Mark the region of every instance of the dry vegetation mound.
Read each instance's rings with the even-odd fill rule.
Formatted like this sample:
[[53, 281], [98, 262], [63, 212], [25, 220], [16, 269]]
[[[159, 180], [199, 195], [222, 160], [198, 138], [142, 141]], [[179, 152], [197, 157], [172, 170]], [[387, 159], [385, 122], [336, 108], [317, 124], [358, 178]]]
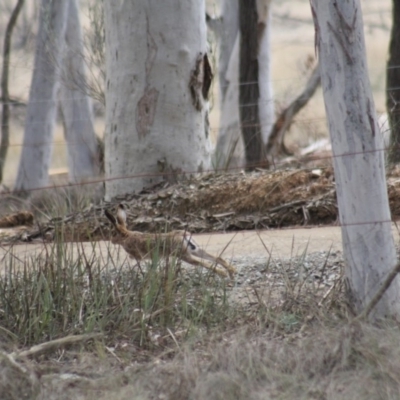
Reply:
[[[31, 209], [39, 218], [43, 216], [43, 209], [52, 208], [43, 204], [55, 203], [60, 216], [60, 203], [68, 203], [70, 212], [59, 217], [48, 217], [44, 222], [33, 227], [23, 234], [19, 233], [9, 240], [53, 239], [57, 232], [62, 232], [63, 241], [82, 241], [108, 239], [111, 233], [110, 225], [104, 216], [104, 209], [114, 209], [119, 202], [124, 202], [128, 209], [128, 225], [130, 229], [149, 232], [169, 231], [175, 229], [186, 229], [194, 233], [219, 231], [278, 228], [289, 226], [333, 224], [338, 218], [338, 212], [333, 171], [331, 167], [308, 169], [291, 169], [275, 171], [259, 171], [251, 173], [225, 174], [211, 174], [186, 180], [176, 184], [163, 183], [145, 190], [139, 194], [128, 194], [109, 203], [100, 202], [93, 204], [91, 196], [81, 192], [83, 188], [52, 189], [49, 193], [44, 193], [31, 204]], [[387, 178], [389, 199], [393, 219], [400, 217], [400, 173], [396, 170], [390, 173]], [[86, 202], [81, 201], [86, 195]], [[76, 205], [71, 207], [75, 200]]]

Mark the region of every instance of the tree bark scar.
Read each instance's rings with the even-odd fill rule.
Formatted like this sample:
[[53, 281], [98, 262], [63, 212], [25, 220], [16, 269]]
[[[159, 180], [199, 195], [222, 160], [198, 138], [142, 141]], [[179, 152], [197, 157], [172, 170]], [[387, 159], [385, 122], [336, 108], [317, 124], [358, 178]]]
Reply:
[[201, 111], [203, 107], [203, 101], [208, 99], [209, 91], [213, 77], [211, 66], [206, 52], [203, 56], [203, 53], [199, 53], [196, 59], [194, 67], [190, 74], [189, 87], [192, 99], [192, 102], [197, 111]]
[[201, 52], [196, 58], [195, 65], [190, 75], [189, 86], [190, 91], [192, 98], [192, 102], [197, 111], [202, 111], [202, 101], [200, 97], [200, 93], [202, 88], [203, 74], [203, 68], [201, 68], [203, 59]]
[[147, 53], [145, 65], [146, 71], [146, 82], [153, 66], [157, 53], [158, 48], [154, 39], [151, 34], [149, 27], [149, 22], [147, 17], [146, 31], [147, 29]]
[[157, 89], [150, 87], [149, 82], [149, 78], [157, 53], [157, 45], [150, 32], [149, 27], [149, 22], [147, 17], [147, 53], [145, 65], [146, 75], [146, 84], [143, 96], [142, 96], [137, 105], [136, 112], [136, 127], [139, 139], [144, 138], [149, 133], [154, 121], [159, 92]]
[[353, 65], [354, 63], [353, 57], [352, 56], [342, 38], [342, 35], [338, 34], [333, 25], [328, 21], [327, 25], [340, 45], [344, 53], [349, 64], [349, 65]]
[[374, 115], [373, 111], [371, 107], [370, 99], [367, 99], [367, 111], [369, 123], [371, 128], [372, 136], [375, 137], [376, 131], [376, 127]]
[[209, 90], [210, 89], [213, 77], [213, 74], [210, 62], [209, 61], [207, 53], [205, 53], [203, 57], [203, 76], [204, 74], [202, 89], [203, 100], [208, 100]]
[[157, 103], [158, 101], [159, 91], [153, 88], [146, 87], [145, 91], [143, 95], [137, 105], [136, 112], [136, 128], [138, 133], [139, 139], [143, 138], [149, 133], [154, 121]]

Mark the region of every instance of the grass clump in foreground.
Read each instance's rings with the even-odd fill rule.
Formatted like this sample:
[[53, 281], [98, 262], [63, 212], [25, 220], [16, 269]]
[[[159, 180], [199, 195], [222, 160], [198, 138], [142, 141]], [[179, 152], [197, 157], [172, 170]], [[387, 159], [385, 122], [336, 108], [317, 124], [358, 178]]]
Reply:
[[[392, 322], [375, 326], [354, 320], [346, 305], [341, 278], [334, 280], [330, 286], [312, 277], [313, 271], [303, 268], [306, 256], [275, 268], [271, 259], [265, 267], [266, 283], [247, 287], [248, 297], [241, 301], [232, 301], [229, 287], [218, 277], [191, 269], [183, 271], [174, 261], [159, 267], [157, 254], [151, 263], [137, 267], [133, 261], [128, 262], [112, 247], [102, 252], [97, 243], [92, 243], [92, 251], [81, 248], [74, 253], [71, 245], [59, 242], [45, 247], [44, 252], [23, 262], [15, 255], [9, 253], [0, 281], [0, 335], [4, 342], [12, 340], [16, 346], [28, 346], [72, 334], [99, 332], [104, 334], [91, 345], [45, 355], [39, 364], [23, 363], [17, 368], [26, 368], [25, 373], [13, 371], [17, 367], [0, 352], [0, 368], [10, 383], [23, 382], [8, 387], [8, 398], [53, 399], [61, 400], [75, 398], [103, 400], [156, 399], [184, 400], [255, 399], [400, 399], [400, 347], [399, 324]], [[12, 392], [11, 388], [24, 387], [28, 397]], [[40, 370], [40, 383], [28, 374]], [[320, 269], [320, 275], [331, 268], [327, 262]]]
[[269, 333], [241, 332], [231, 337], [228, 343], [219, 344], [213, 343], [207, 350], [209, 356], [206, 361], [192, 350], [188, 350], [162, 365], [156, 365], [149, 371], [130, 375], [131, 383], [115, 391], [113, 396], [104, 398], [127, 400], [132, 393], [142, 392], [147, 394], [143, 399], [151, 399], [162, 393], [164, 399], [182, 400], [187, 399], [208, 400], [231, 399], [243, 400], [284, 399], [290, 400], [295, 399], [307, 400], [312, 399], [400, 399], [400, 347], [399, 330], [397, 325], [374, 327], [365, 323], [349, 324], [342, 321], [331, 327], [326, 326], [320, 322], [313, 324], [300, 335], [289, 337], [271, 337]]
[[173, 259], [160, 266], [159, 257], [155, 256], [148, 265], [136, 266], [134, 260], [127, 262], [125, 253], [121, 256], [112, 245], [106, 251], [101, 252], [98, 243], [93, 242], [91, 250], [59, 241], [45, 246], [41, 253], [22, 261], [11, 249], [3, 265], [0, 280], [0, 335], [12, 339], [16, 345], [30, 346], [68, 335], [95, 332], [103, 333], [105, 345], [123, 338], [141, 348], [148, 349], [175, 340], [176, 331], [181, 337], [188, 337], [199, 329], [208, 330], [228, 323], [234, 311], [227, 302], [225, 282], [211, 274], [204, 275], [198, 271], [190, 270], [190, 278]]

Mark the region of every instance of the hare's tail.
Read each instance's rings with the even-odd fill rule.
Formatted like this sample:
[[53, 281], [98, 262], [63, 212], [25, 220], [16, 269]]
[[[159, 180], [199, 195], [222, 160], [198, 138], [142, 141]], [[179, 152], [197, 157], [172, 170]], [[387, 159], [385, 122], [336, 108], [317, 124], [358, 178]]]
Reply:
[[184, 238], [184, 243], [186, 246], [188, 253], [193, 256], [209, 261], [214, 264], [219, 264], [225, 268], [228, 272], [231, 277], [236, 273], [236, 269], [230, 264], [220, 257], [216, 257], [208, 253], [195, 243], [193, 239], [189, 233], [185, 233]]

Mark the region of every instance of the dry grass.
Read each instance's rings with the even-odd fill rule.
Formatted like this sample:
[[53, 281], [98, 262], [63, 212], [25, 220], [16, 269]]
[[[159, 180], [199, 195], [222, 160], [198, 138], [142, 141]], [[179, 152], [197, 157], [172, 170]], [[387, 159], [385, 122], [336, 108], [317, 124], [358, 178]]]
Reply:
[[[390, 321], [375, 326], [353, 321], [353, 316], [347, 306], [340, 272], [333, 282], [314, 278], [305, 254], [292, 260], [278, 262], [271, 260], [263, 267], [270, 278], [262, 285], [246, 286], [252, 293], [241, 299], [230, 296], [234, 291], [216, 276], [162, 266], [157, 267], [158, 261], [136, 268], [113, 256], [111, 250], [103, 268], [99, 259], [82, 254], [72, 258], [68, 245], [56, 242], [41, 257], [28, 259], [24, 269], [13, 268], [13, 255], [7, 258], [8, 267], [0, 280], [0, 334], [3, 353], [66, 335], [100, 331], [104, 337], [86, 343], [55, 349], [35, 358], [35, 363], [17, 358], [17, 363], [3, 361], [0, 366], [7, 381], [1, 381], [3, 398], [58, 399], [169, 399], [173, 400], [194, 399], [204, 400], [247, 399], [398, 399], [400, 394], [400, 367], [399, 324]], [[319, 276], [333, 273], [327, 258], [319, 270]]]
[[126, 400], [130, 399], [207, 400], [322, 399], [372, 399], [398, 399], [400, 395], [400, 352], [398, 326], [373, 327], [361, 324], [353, 325], [342, 323], [334, 327], [316, 322], [310, 324], [304, 332], [296, 336], [271, 338], [268, 333], [241, 332], [230, 336], [222, 342], [214, 341], [200, 351], [187, 345], [173, 360], [156, 359], [145, 365], [130, 365], [123, 370], [114, 363], [97, 357], [79, 354], [75, 358], [75, 372], [65, 367], [62, 374], [45, 374], [42, 379], [42, 391], [37, 399], [95, 399]]
[[[348, 325], [344, 323], [338, 324], [334, 327], [318, 323], [312, 323], [301, 335], [285, 338], [270, 338], [268, 334], [240, 334], [230, 339], [228, 343], [214, 344], [208, 350], [209, 359], [205, 359], [188, 350], [174, 360], [153, 368], [150, 373], [146, 371], [146, 380], [143, 374], [136, 378], [133, 387], [145, 387], [150, 399], [162, 394], [167, 399], [197, 399], [201, 400], [238, 399], [266, 399], [270, 398], [293, 399], [398, 399], [400, 394], [400, 358], [398, 326], [374, 327], [366, 325]], [[128, 399], [129, 389], [124, 389], [123, 393], [114, 397], [117, 399]]]
[[[231, 296], [231, 288], [218, 278], [195, 271], [187, 272], [174, 263], [160, 268], [157, 256], [149, 265], [138, 268], [113, 255], [111, 249], [106, 257], [91, 257], [79, 252], [77, 258], [62, 241], [62, 230], [57, 242], [47, 246], [40, 256], [21, 261], [21, 255], [9, 253], [1, 262], [7, 264], [0, 278], [0, 390], [2, 399], [85, 399], [118, 400], [137, 399], [206, 400], [255, 399], [400, 399], [400, 363], [399, 324], [389, 321], [379, 326], [352, 322], [352, 316], [347, 306], [341, 280], [329, 292], [325, 286], [313, 282], [308, 275], [298, 274], [302, 263], [289, 263], [291, 268], [281, 267], [280, 280], [239, 300]], [[301, 84], [302, 64], [308, 55], [313, 53], [313, 29], [311, 24], [285, 24], [274, 20], [273, 53], [273, 70], [278, 105], [289, 100]], [[39, 194], [31, 201], [37, 217], [48, 218], [89, 207], [94, 196], [68, 189], [56, 191], [55, 197]], [[377, 108], [383, 111], [385, 66], [388, 32], [373, 30], [366, 36], [371, 77]], [[302, 113], [289, 138], [296, 146], [327, 134], [320, 92]], [[46, 353], [33, 360], [11, 359], [9, 353], [52, 339], [85, 332], [102, 332], [103, 338]], [[26, 99], [30, 79], [32, 55], [31, 51], [14, 53], [11, 94]], [[16, 176], [25, 112], [13, 120], [10, 154], [6, 167], [6, 181], [10, 184]], [[308, 1], [297, 1], [295, 10], [292, 1], [284, 1], [275, 7], [280, 12], [307, 18]], [[52, 168], [66, 168], [65, 146], [60, 127], [58, 127]], [[381, 10], [390, 8], [389, 0], [365, 2], [364, 14], [380, 17]], [[218, 110], [214, 111], [212, 125], [215, 133], [218, 123]], [[98, 134], [103, 131], [103, 120], [98, 120]], [[390, 18], [390, 13], [383, 13], [383, 22]], [[14, 209], [20, 208], [15, 199]]]

